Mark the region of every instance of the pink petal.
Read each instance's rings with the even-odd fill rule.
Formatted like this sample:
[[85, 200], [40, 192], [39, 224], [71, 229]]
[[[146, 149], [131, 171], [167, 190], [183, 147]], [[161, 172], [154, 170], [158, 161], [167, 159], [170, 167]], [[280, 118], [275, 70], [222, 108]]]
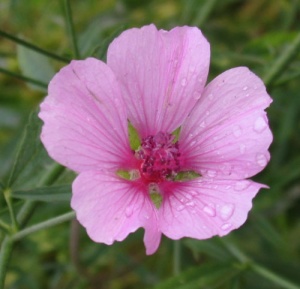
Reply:
[[182, 156], [182, 167], [195, 170], [208, 177], [238, 179], [248, 178], [260, 172], [266, 165], [270, 159], [268, 149], [272, 140], [272, 135], [268, 125], [268, 120], [264, 109], [268, 107], [272, 100], [267, 93], [263, 82], [254, 74], [244, 67], [239, 67], [227, 71], [216, 78], [206, 87], [203, 95], [182, 127], [179, 144]]
[[100, 171], [82, 172], [76, 179], [73, 184], [73, 196], [71, 202], [71, 206], [76, 212], [77, 218], [82, 225], [86, 228], [88, 234], [92, 240], [110, 245], [115, 241], [122, 241], [131, 233], [141, 227], [145, 227], [145, 235], [144, 240], [147, 254], [151, 254], [156, 251], [160, 243], [161, 233], [158, 229], [157, 222], [156, 210], [150, 199], [146, 192], [146, 188], [144, 184], [139, 182], [128, 181], [120, 178], [112, 173]]
[[199, 179], [187, 182], [165, 183], [161, 185], [163, 192], [166, 197], [161, 208], [159, 217], [161, 230], [163, 234], [173, 239], [178, 239], [184, 237], [188, 237], [200, 239], [205, 239], [216, 235], [223, 236], [242, 225], [246, 220], [248, 213], [252, 206], [252, 200], [260, 188], [266, 186], [247, 180], [238, 181], [230, 180], [219, 180]]
[[124, 32], [110, 44], [108, 51], [107, 62], [123, 85], [124, 96], [129, 112], [129, 119], [142, 137], [156, 134], [161, 131], [170, 133], [180, 126], [201, 95], [207, 78], [210, 55], [209, 44], [197, 27], [178, 27], [168, 31], [159, 30], [153, 25], [131, 29]]
[[130, 164], [132, 156], [128, 141], [127, 120], [127, 115], [119, 87], [114, 75], [110, 68], [102, 62], [92, 58], [81, 61], [73, 61], [67, 66], [60, 70], [49, 84], [49, 93], [41, 105], [41, 111], [38, 116], [44, 121], [41, 138], [50, 156], [57, 161], [75, 171], [83, 171], [92, 169], [126, 167]]

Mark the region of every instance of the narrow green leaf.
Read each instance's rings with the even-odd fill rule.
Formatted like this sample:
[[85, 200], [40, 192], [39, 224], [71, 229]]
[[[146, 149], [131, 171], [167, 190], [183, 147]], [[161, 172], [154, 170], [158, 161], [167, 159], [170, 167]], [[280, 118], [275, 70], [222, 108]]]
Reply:
[[224, 261], [228, 260], [232, 258], [225, 248], [222, 246], [220, 244], [216, 238], [212, 239], [206, 240], [198, 240], [188, 239], [184, 241], [185, 246], [186, 246], [191, 249], [195, 256], [200, 253], [201, 254], [207, 255], [217, 260]]
[[11, 195], [15, 198], [24, 199], [33, 201], [54, 202], [62, 202], [64, 201], [69, 202], [71, 197], [71, 185], [61, 185], [57, 186], [43, 187], [30, 190], [23, 190], [13, 191]]
[[[32, 79], [34, 79], [43, 83], [47, 83], [51, 80], [55, 73], [54, 69], [51, 65], [48, 58], [41, 54], [22, 45], [17, 45], [17, 54], [19, 65], [23, 75]], [[32, 84], [28, 84], [32, 89], [39, 90], [45, 92], [45, 89], [39, 85]]]
[[37, 112], [34, 112], [30, 115], [28, 123], [25, 129], [24, 133], [19, 149], [8, 183], [8, 188], [14, 183], [25, 168], [38, 152], [42, 150], [42, 145], [39, 138], [41, 126], [42, 124], [41, 120], [37, 116]]
[[240, 271], [233, 264], [229, 263], [224, 263], [222, 264], [205, 264], [200, 266], [194, 267], [184, 271], [180, 274], [167, 280], [162, 282], [153, 288], [155, 289], [187, 289], [212, 288], [216, 288], [222, 284], [226, 282], [237, 275]]

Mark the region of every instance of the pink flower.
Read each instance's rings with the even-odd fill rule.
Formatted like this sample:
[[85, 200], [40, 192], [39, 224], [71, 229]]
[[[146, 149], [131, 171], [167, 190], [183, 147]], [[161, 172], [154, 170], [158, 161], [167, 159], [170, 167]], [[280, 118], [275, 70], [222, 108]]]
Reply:
[[[263, 185], [247, 179], [264, 169], [270, 158], [268, 148], [272, 139], [265, 110], [272, 101], [268, 94], [262, 81], [245, 67], [233, 68], [221, 74], [205, 87], [209, 67], [210, 55], [210, 45], [196, 27], [178, 27], [169, 31], [157, 30], [154, 24], [137, 29], [130, 29], [124, 32], [112, 42], [108, 49], [107, 64], [94, 58], [72, 62], [58, 72], [49, 85], [49, 94], [41, 105], [40, 117], [44, 122], [41, 138], [50, 156], [58, 162], [79, 174], [73, 184], [72, 208], [76, 211], [78, 220], [87, 230], [88, 235], [95, 241], [107, 244], [124, 240], [129, 234], [142, 226], [145, 230], [144, 241], [148, 255], [154, 253], [159, 245], [162, 233], [173, 240], [185, 237], [204, 239], [217, 235], [222, 236], [243, 225], [252, 206], [252, 199]], [[141, 145], [133, 151], [129, 141], [128, 120], [138, 133]], [[180, 132], [177, 142], [172, 132], [179, 128]], [[120, 176], [120, 171], [128, 171], [129, 179]]]

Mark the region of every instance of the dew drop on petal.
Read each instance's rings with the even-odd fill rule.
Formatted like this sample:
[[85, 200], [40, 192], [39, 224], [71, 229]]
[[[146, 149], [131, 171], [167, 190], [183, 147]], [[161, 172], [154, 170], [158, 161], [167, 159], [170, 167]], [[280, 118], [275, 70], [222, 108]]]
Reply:
[[260, 153], [258, 155], [257, 153], [256, 160], [257, 164], [262, 167], [266, 166], [267, 162], [267, 159], [265, 155]]
[[233, 133], [235, 137], [240, 137], [242, 135], [242, 131], [240, 127], [238, 126], [234, 128]]
[[186, 207], [184, 205], [180, 205], [176, 208], [177, 211], [181, 211]]
[[251, 182], [247, 180], [240, 180], [242, 181], [237, 181], [234, 188], [237, 191], [241, 191], [245, 190], [250, 186]]
[[245, 144], [241, 144], [239, 145], [240, 153], [243, 154], [244, 154], [246, 149], [246, 145]]
[[234, 211], [234, 207], [235, 208], [233, 204], [227, 204], [223, 206], [222, 206], [219, 212], [220, 212], [220, 217], [225, 221], [229, 219], [232, 215]]
[[218, 171], [212, 170], [208, 170], [207, 173], [208, 176], [213, 178], [214, 177], [216, 176], [217, 172]]
[[185, 78], [184, 77], [181, 81], [181, 85], [184, 86], [186, 86], [187, 82], [187, 79]]
[[266, 122], [263, 117], [258, 117], [254, 124], [254, 130], [259, 133], [263, 132], [267, 126]]
[[200, 127], [204, 128], [206, 125], [206, 124], [203, 120], [200, 125]]
[[149, 215], [144, 215], [144, 218], [148, 220], [150, 218]]
[[208, 97], [211, 101], [213, 98], [213, 94], [210, 93], [208, 96]]
[[186, 206], [192, 207], [195, 206], [195, 203], [192, 201], [188, 202], [187, 201]]
[[128, 206], [125, 211], [125, 215], [128, 217], [130, 217], [133, 213], [133, 207], [132, 206]]
[[231, 228], [232, 224], [228, 223], [224, 223], [221, 227], [221, 229], [225, 231]]
[[246, 86], [244, 86], [243, 89], [245, 91], [249, 88]]
[[212, 217], [216, 216], [216, 212], [214, 208], [212, 206], [208, 206], [208, 205], [204, 207], [203, 210], [207, 215]]

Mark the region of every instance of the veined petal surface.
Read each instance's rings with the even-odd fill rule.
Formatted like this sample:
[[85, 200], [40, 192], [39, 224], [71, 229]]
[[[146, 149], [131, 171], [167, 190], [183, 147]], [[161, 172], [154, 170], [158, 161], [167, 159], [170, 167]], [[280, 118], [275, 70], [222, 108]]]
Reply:
[[272, 140], [272, 136], [264, 109], [268, 107], [272, 100], [267, 93], [263, 82], [254, 74], [244, 67], [240, 67], [226, 71], [213, 80], [205, 89], [202, 96], [185, 122], [182, 127], [179, 139], [180, 148], [182, 156], [182, 166], [196, 171], [207, 177], [223, 179], [241, 179], [250, 177], [261, 171], [266, 165], [270, 159], [268, 149]]
[[111, 43], [108, 49], [107, 62], [115, 73], [123, 88], [123, 93], [128, 109], [128, 117], [132, 124], [137, 130], [142, 138], [156, 134], [160, 131], [170, 133], [180, 126], [200, 97], [206, 81], [209, 68], [210, 54], [209, 44], [197, 27], [177, 27], [169, 31], [158, 30], [153, 24], [139, 29], [135, 28], [125, 31]]
[[93, 58], [91, 58], [81, 61], [73, 61], [67, 66], [61, 69], [52, 80], [49, 85], [48, 95], [42, 103], [39, 116], [44, 122], [41, 138], [50, 156], [58, 162], [71, 169], [78, 172], [95, 169], [110, 168], [119, 168], [130, 166], [132, 155], [129, 145], [128, 134], [127, 115], [119, 87], [114, 75], [110, 68], [102, 62]]
[[249, 180], [236, 181], [234, 180], [215, 180], [200, 178], [186, 182], [181, 182], [163, 183], [160, 187], [163, 191], [165, 199], [159, 213], [159, 223], [162, 233], [168, 237], [174, 239], [178, 239], [184, 237], [190, 237], [200, 239], [206, 239], [216, 235], [222, 236], [239, 227], [245, 222], [249, 211], [252, 206], [252, 200], [260, 188], [265, 186]]
[[156, 210], [148, 195], [146, 186], [141, 182], [130, 181], [120, 178], [111, 172], [97, 171], [91, 172], [84, 172], [80, 174], [73, 183], [72, 189], [73, 193], [71, 205], [76, 212], [77, 219], [86, 229], [88, 234], [92, 240], [110, 245], [115, 241], [122, 241], [131, 233], [141, 227], [145, 228], [144, 242], [146, 247], [147, 254], [151, 254], [155, 252], [159, 246], [161, 235], [157, 225], [157, 221]]

